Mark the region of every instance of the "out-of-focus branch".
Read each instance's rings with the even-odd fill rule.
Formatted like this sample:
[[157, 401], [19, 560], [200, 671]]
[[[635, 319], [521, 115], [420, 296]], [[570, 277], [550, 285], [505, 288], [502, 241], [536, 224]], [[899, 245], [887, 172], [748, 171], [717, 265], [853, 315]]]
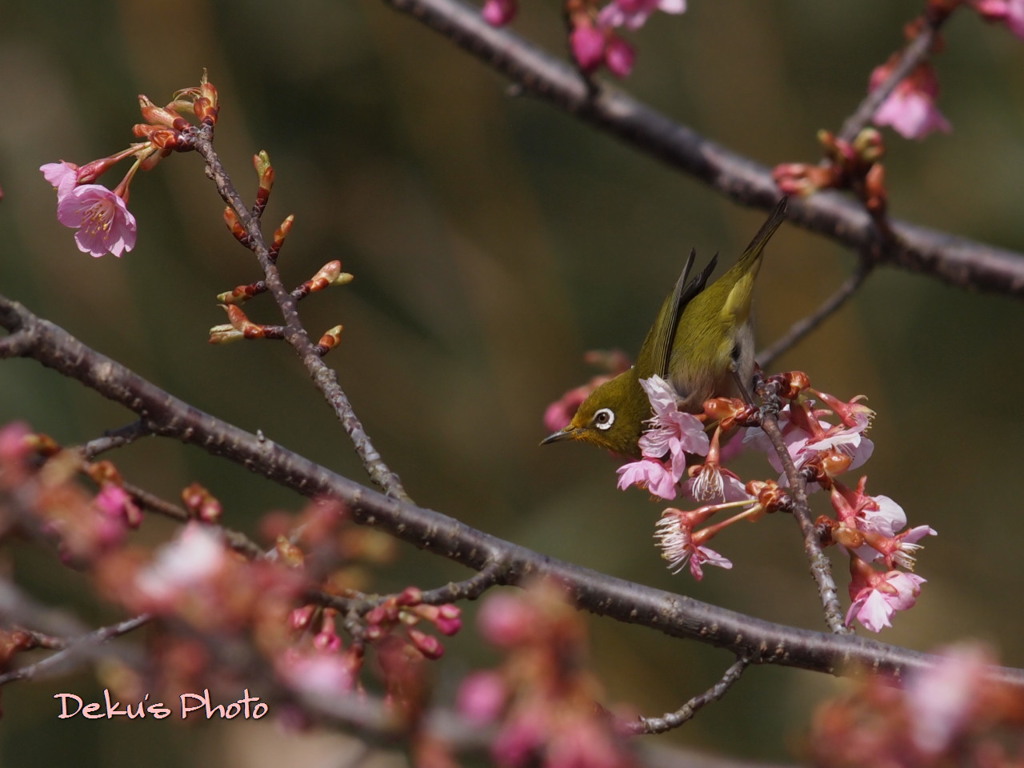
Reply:
[[92, 661], [101, 655], [113, 653], [111, 649], [100, 650], [111, 641], [148, 623], [152, 619], [149, 614], [141, 614], [105, 627], [87, 632], [78, 621], [65, 612], [38, 604], [7, 580], [0, 580], [0, 626], [18, 624], [62, 638], [62, 647], [39, 661], [0, 674], [0, 686], [18, 680], [30, 679], [43, 675], [52, 675], [64, 673], [82, 663]]
[[[551, 558], [482, 532], [441, 513], [390, 497], [335, 473], [261, 436], [253, 435], [177, 399], [119, 363], [87, 347], [64, 330], [0, 295], [0, 325], [13, 334], [0, 340], [0, 357], [28, 356], [135, 412], [153, 433], [198, 446], [213, 455], [222, 456], [306, 496], [330, 496], [344, 502], [357, 522], [375, 527], [419, 547], [479, 571], [489, 568], [498, 575], [496, 583], [523, 584], [537, 577], [552, 577], [565, 584], [576, 604], [593, 613], [727, 649], [754, 664], [769, 663], [840, 675], [861, 670], [884, 672], [897, 676], [930, 664], [932, 656], [853, 636], [839, 636], [779, 625], [607, 575]], [[1000, 668], [993, 675], [1024, 688], [1024, 670]]]
[[[389, 5], [433, 29], [516, 83], [520, 90], [540, 98], [637, 148], [703, 181], [737, 203], [767, 209], [774, 205], [780, 194], [768, 168], [722, 146], [618, 90], [603, 85], [598, 93], [593, 95], [574, 68], [508, 30], [493, 28], [482, 20], [479, 9], [457, 0], [385, 0]], [[893, 239], [878, 248], [878, 262], [933, 276], [951, 285], [1024, 298], [1024, 255], [901, 221], [892, 220]], [[832, 192], [823, 192], [806, 199], [792, 199], [786, 217], [798, 225], [860, 251], [878, 247], [876, 229], [859, 202]]]

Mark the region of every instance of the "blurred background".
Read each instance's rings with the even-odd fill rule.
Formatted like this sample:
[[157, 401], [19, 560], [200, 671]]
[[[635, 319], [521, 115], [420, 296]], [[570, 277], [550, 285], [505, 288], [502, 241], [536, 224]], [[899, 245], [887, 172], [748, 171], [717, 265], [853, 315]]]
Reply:
[[[83, 163], [118, 151], [131, 140], [138, 92], [161, 104], [207, 69], [223, 100], [217, 145], [243, 194], [255, 191], [250, 156], [266, 148], [278, 173], [267, 226], [294, 212], [297, 222], [279, 263], [294, 284], [337, 257], [356, 281], [302, 303], [311, 333], [344, 323], [343, 344], [328, 357], [376, 445], [419, 503], [544, 553], [775, 621], [824, 628], [793, 521], [783, 515], [728, 532], [715, 546], [736, 564], [699, 582], [667, 572], [650, 539], [661, 508], [639, 490], [616, 491], [613, 459], [579, 444], [539, 448], [544, 406], [592, 375], [581, 356], [595, 347], [635, 351], [690, 248], [730, 263], [758, 228], [764, 214], [737, 208], [704, 187], [531, 98], [508, 96], [505, 81], [434, 33], [376, 1], [134, 0], [9, 0], [0, 7], [0, 74], [6, 105], [0, 119], [0, 291], [189, 402], [364, 482], [347, 439], [283, 343], [206, 344], [207, 329], [225, 320], [214, 295], [259, 277], [253, 258], [230, 238], [221, 221], [221, 203], [195, 155], [174, 156], [133, 183], [131, 206], [140, 224], [137, 248], [120, 259], [82, 255], [54, 216], [54, 194], [37, 167], [60, 159]], [[952, 289], [924, 277], [883, 268], [849, 305], [775, 367], [807, 370], [815, 385], [844, 398], [866, 393], [877, 412], [868, 490], [900, 501], [912, 522], [938, 529], [919, 559], [918, 573], [928, 579], [918, 606], [880, 639], [925, 650], [974, 636], [995, 645], [1006, 664], [1024, 666], [1024, 615], [1005, 604], [1024, 584], [1018, 548], [1024, 529], [1016, 477], [1024, 382], [1021, 303]], [[869, 73], [903, 43], [902, 26], [923, 8], [921, 0], [827, 3], [810, 0], [694, 0], [683, 17], [657, 17], [631, 39], [640, 54], [626, 89], [672, 118], [764, 164], [818, 159], [817, 129], [836, 129], [864, 95]], [[937, 65], [943, 110], [955, 129], [916, 144], [887, 133], [892, 214], [1024, 253], [1020, 180], [1024, 167], [1024, 42], [964, 11], [951, 20]], [[99, 690], [89, 674], [4, 689], [0, 765], [135, 765], [141, 749], [149, 766], [271, 765], [303, 755], [314, 765], [338, 765], [339, 737], [322, 733], [282, 736], [276, 726], [58, 721], [54, 692]], [[777, 761], [795, 753], [814, 705], [843, 685], [817, 674], [754, 668], [727, 697], [664, 742]], [[630, 702], [647, 715], [669, 711], [713, 682], [731, 660], [724, 653], [591, 618], [594, 665], [607, 686], [607, 702]], [[227, 524], [250, 532], [264, 511], [301, 509], [303, 500], [234, 466], [166, 441], [146, 440], [112, 457], [131, 481], [171, 498], [197, 480], [224, 501]], [[785, 225], [770, 246], [757, 297], [758, 339], [767, 344], [826, 297], [854, 267], [852, 255], [819, 238]], [[18, 418], [70, 445], [131, 421], [131, 415], [31, 361], [0, 363], [0, 424]], [[81, 576], [55, 567], [51, 554], [8, 545], [4, 560], [32, 594], [88, 620], [98, 614]], [[401, 561], [378, 582], [381, 591], [465, 577], [466, 570], [403, 547]], [[525, 0], [513, 28], [553, 52], [564, 50], [557, 3]], [[465, 630], [438, 670], [439, 696], [450, 697], [459, 678], [495, 659]], [[255, 321], [277, 322], [269, 299], [246, 305]], [[749, 477], [765, 471], [752, 456], [737, 466]], [[149, 525], [139, 535], [159, 541], [168, 529]]]

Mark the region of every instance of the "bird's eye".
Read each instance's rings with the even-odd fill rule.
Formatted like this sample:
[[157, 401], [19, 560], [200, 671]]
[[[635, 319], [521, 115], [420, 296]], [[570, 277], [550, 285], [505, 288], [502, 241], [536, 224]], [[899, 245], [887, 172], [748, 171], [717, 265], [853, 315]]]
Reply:
[[601, 430], [608, 430], [613, 424], [615, 420], [615, 414], [610, 408], [601, 408], [595, 412], [592, 422], [595, 427]]

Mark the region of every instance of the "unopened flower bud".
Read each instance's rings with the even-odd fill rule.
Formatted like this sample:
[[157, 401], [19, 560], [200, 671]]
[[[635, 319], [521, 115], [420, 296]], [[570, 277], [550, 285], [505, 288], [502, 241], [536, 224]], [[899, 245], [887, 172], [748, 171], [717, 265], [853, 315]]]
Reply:
[[885, 146], [883, 137], [880, 131], [872, 127], [867, 127], [862, 129], [853, 142], [853, 146], [861, 161], [866, 164], [871, 164], [880, 160], [885, 155]]

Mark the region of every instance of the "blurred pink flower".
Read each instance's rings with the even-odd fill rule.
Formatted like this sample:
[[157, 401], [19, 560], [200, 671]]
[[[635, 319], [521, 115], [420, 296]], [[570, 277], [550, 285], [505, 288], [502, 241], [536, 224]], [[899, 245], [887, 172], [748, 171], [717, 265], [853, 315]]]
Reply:
[[136, 585], [143, 595], [160, 604], [171, 603], [181, 595], [202, 586], [219, 573], [227, 561], [226, 549], [220, 537], [209, 527], [190, 521], [177, 538], [160, 548], [152, 563], [140, 571], [136, 578]]
[[74, 187], [58, 200], [57, 217], [61, 224], [78, 230], [75, 236], [76, 242], [80, 250], [95, 257], [110, 253], [117, 257], [134, 248], [136, 240], [136, 220], [128, 210], [124, 200], [117, 194], [103, 186], [94, 184], [86, 184]]
[[616, 27], [625, 26], [630, 29], [637, 29], [643, 26], [651, 15], [657, 10], [672, 14], [680, 14], [686, 11], [686, 0], [615, 0], [599, 12], [598, 19], [599, 25]]
[[456, 709], [470, 721], [477, 724], [485, 724], [495, 721], [501, 713], [509, 694], [502, 675], [494, 671], [487, 670], [470, 673], [461, 683], [456, 698]]
[[910, 716], [908, 720], [915, 745], [928, 756], [946, 752], [963, 730], [982, 703], [984, 688], [990, 683], [989, 668], [994, 662], [990, 654], [984, 648], [974, 645], [963, 645], [946, 648], [936, 665], [918, 670], [910, 677], [906, 686], [906, 701]]
[[605, 63], [611, 73], [617, 77], [624, 78], [630, 74], [634, 65], [636, 55], [632, 46], [621, 38], [611, 34], [607, 40], [604, 53]]
[[990, 21], [1005, 23], [1013, 34], [1024, 39], [1024, 0], [975, 0], [974, 6], [978, 13]]
[[580, 24], [575, 26], [570, 36], [570, 47], [579, 66], [584, 72], [590, 72], [596, 69], [604, 62], [605, 50], [605, 31], [589, 24]]
[[[900, 82], [875, 113], [873, 120], [877, 126], [888, 125], [907, 139], [920, 139], [935, 131], [950, 132], [951, 125], [937, 108], [935, 101], [939, 92], [938, 82], [933, 68], [926, 63], [917, 67], [910, 75]], [[869, 90], [874, 90], [885, 80], [891, 70], [890, 64], [886, 64], [875, 69], [871, 76]]]
[[485, 4], [482, 10], [482, 15], [485, 21], [492, 26], [499, 27], [507, 24], [512, 21], [517, 11], [517, 0], [486, 0]]

